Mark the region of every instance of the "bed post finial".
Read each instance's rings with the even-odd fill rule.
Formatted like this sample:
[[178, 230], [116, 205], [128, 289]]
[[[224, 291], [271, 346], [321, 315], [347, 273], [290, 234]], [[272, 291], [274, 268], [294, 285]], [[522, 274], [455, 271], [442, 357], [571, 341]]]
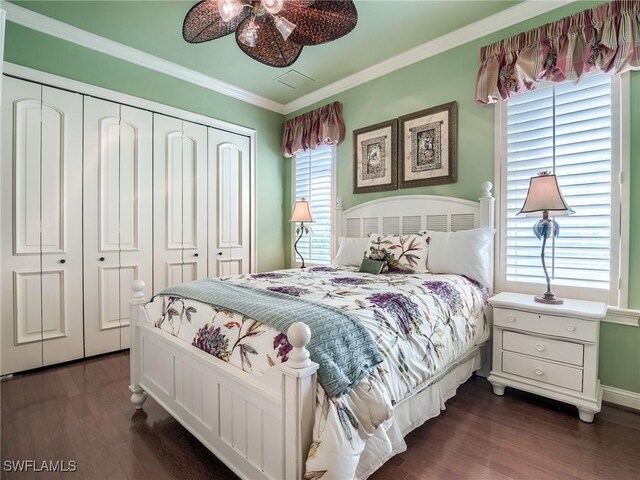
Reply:
[[287, 329], [287, 338], [289, 342], [293, 347], [288, 356], [289, 357], [287, 365], [292, 368], [304, 368], [311, 365], [310, 356], [309, 352], [306, 347], [310, 340], [311, 334], [309, 327], [304, 323], [300, 322], [295, 322]]
[[144, 298], [144, 292], [145, 284], [143, 280], [137, 279], [132, 282], [132, 286], [131, 287], [133, 292], [132, 297], [132, 299], [139, 299]]
[[479, 200], [485, 199], [489, 199], [493, 198], [491, 191], [493, 189], [493, 185], [490, 181], [486, 181], [481, 184], [482, 194]]
[[480, 205], [480, 218], [479, 227], [486, 227], [495, 228], [494, 213], [494, 204], [495, 200], [491, 192], [493, 185], [490, 181], [486, 181], [481, 184], [482, 194], [479, 199]]
[[288, 355], [288, 360], [278, 366], [282, 374], [282, 385], [283, 403], [282, 407], [283, 425], [284, 465], [284, 474], [281, 478], [292, 479], [303, 479], [305, 472], [305, 464], [309, 448], [312, 443], [316, 401], [316, 372], [319, 366], [310, 360], [309, 351], [305, 348], [311, 338], [311, 332], [308, 326], [302, 322], [296, 322], [290, 325], [286, 333], [288, 341], [293, 347]]
[[137, 279], [132, 282], [131, 288], [133, 293], [129, 302], [131, 306], [130, 327], [131, 342], [130, 345], [130, 380], [131, 402], [135, 405], [136, 409], [141, 409], [147, 397], [147, 395], [140, 386], [139, 383], [141, 376], [139, 355], [141, 354], [140, 341], [140, 332], [138, 326], [140, 312], [144, 307], [147, 301], [144, 294], [145, 285], [144, 281]]

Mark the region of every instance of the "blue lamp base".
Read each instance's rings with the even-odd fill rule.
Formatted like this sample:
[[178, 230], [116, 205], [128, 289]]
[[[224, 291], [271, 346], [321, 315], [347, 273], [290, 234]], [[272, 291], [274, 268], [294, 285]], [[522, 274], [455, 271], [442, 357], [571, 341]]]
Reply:
[[547, 238], [551, 236], [557, 237], [559, 233], [559, 227], [556, 221], [548, 218], [548, 211], [543, 211], [543, 218], [534, 225], [533, 230], [538, 239], [542, 239], [541, 260], [546, 280], [547, 290], [543, 295], [535, 296], [534, 299], [536, 302], [548, 304], [563, 304], [564, 300], [555, 296], [551, 289], [551, 284], [545, 261], [545, 250]]

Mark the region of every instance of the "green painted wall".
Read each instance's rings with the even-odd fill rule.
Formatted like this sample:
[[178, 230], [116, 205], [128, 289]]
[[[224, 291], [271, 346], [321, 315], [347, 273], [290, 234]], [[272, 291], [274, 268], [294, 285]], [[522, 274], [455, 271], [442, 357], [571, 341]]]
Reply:
[[272, 226], [282, 224], [283, 198], [282, 176], [283, 172], [283, 163], [280, 152], [280, 138], [282, 115], [227, 97], [194, 85], [82, 47], [8, 22], [6, 32], [4, 57], [6, 61], [102, 87], [252, 128], [257, 129], [257, 221], [258, 269], [262, 271], [283, 268], [283, 231]]
[[[335, 100], [342, 102], [347, 134], [345, 140], [338, 147], [337, 176], [337, 194], [344, 199], [345, 209], [373, 199], [395, 195], [416, 194], [430, 194], [447, 195], [475, 200], [479, 197], [481, 181], [494, 179], [494, 107], [478, 106], [474, 100], [475, 82], [481, 46], [591, 7], [603, 2], [578, 2], [461, 46], [371, 81], [289, 115], [290, 118]], [[448, 102], [453, 100], [458, 101], [458, 182], [454, 184], [357, 195], [352, 194], [352, 131], [356, 129], [426, 108]], [[603, 384], [640, 393], [640, 328], [613, 324], [603, 324], [601, 331], [600, 377]], [[640, 308], [640, 137], [637, 133], [640, 128], [640, 72], [632, 72], [632, 149], [631, 170], [632, 200], [630, 279], [630, 308]], [[284, 170], [285, 206], [284, 217], [291, 214], [291, 163], [288, 164]], [[290, 226], [286, 221], [283, 225], [285, 244], [285, 262], [290, 265]]]

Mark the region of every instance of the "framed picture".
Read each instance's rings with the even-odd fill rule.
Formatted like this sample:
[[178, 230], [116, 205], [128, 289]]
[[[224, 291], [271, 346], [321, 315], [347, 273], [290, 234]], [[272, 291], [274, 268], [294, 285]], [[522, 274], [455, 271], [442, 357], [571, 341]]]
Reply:
[[391, 190], [397, 189], [397, 141], [398, 121], [395, 119], [353, 131], [354, 156], [354, 179], [353, 190], [354, 194], [361, 193]]
[[457, 102], [448, 103], [400, 117], [400, 128], [401, 150], [399, 162], [399, 188], [405, 188], [452, 183], [457, 182]]

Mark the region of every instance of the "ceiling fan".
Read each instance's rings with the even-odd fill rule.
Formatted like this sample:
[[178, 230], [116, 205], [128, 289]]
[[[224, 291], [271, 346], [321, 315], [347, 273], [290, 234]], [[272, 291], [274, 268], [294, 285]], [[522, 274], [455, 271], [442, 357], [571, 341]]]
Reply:
[[190, 43], [200, 43], [216, 39], [234, 32], [237, 44], [243, 52], [252, 58], [264, 64], [275, 67], [286, 67], [292, 65], [298, 58], [304, 46], [317, 45], [335, 40], [351, 32], [357, 24], [357, 11], [352, 0], [203, 0], [192, 7], [185, 17], [183, 25], [183, 38]]

